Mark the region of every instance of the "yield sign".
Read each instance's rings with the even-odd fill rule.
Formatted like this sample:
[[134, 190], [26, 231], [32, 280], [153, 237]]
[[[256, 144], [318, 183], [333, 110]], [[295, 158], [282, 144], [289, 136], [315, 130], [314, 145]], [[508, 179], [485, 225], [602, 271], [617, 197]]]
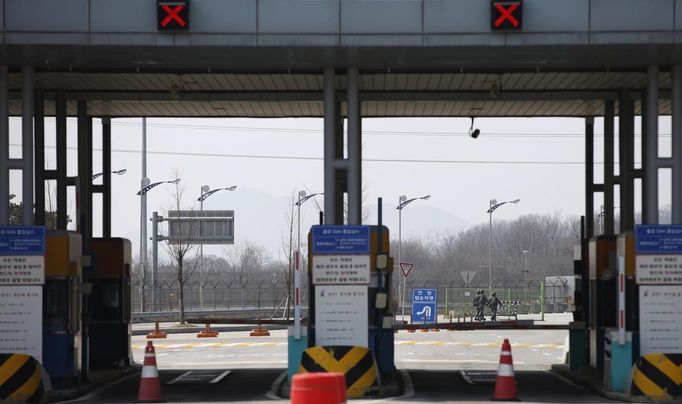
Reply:
[[466, 286], [468, 286], [471, 280], [472, 280], [476, 273], [476, 271], [460, 271], [460, 273], [464, 281]]
[[407, 277], [412, 269], [413, 268], [413, 264], [411, 263], [400, 263], [400, 267], [404, 277]]

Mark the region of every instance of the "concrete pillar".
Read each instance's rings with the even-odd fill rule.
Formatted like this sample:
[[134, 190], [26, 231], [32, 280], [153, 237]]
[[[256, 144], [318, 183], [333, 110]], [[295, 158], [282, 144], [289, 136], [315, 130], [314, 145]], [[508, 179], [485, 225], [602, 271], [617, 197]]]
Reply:
[[102, 122], [103, 168], [103, 190], [102, 194], [103, 214], [103, 237], [107, 238], [111, 237], [111, 172], [111, 118], [107, 117], [102, 117]]
[[[343, 168], [336, 167], [335, 172], [336, 194], [335, 207], [342, 207], [336, 210], [335, 214], [334, 223], [343, 224], [345, 220], [343, 207], [345, 203], [344, 199], [344, 195], [347, 191], [347, 171]], [[336, 119], [335, 148], [335, 158], [337, 162], [343, 161], [344, 159], [345, 144], [344, 129], [344, 118], [341, 113], [342, 109], [342, 103], [337, 100], [335, 109]]]
[[34, 69], [30, 66], [22, 66], [22, 175], [23, 213], [22, 224], [26, 225], [30, 225], [34, 223], [33, 210], [34, 201], [33, 166], [33, 95], [34, 88], [33, 84], [34, 76]]
[[359, 93], [359, 73], [357, 68], [348, 68], [347, 106], [348, 114], [348, 182], [348, 224], [355, 225], [361, 224], [362, 220], [362, 182], [361, 178], [362, 166], [362, 148], [361, 115]]
[[9, 86], [8, 81], [9, 75], [7, 66], [0, 66], [0, 225], [8, 225], [10, 212], [9, 205], [9, 168], [8, 164], [9, 156]]
[[658, 122], [659, 114], [658, 107], [659, 101], [658, 78], [658, 66], [649, 66], [647, 71], [648, 77], [647, 83], [645, 108], [642, 112], [646, 118], [643, 122], [643, 129], [645, 129], [645, 137], [642, 144], [643, 148], [644, 165], [643, 166], [644, 172], [643, 197], [643, 224], [658, 224], [659, 215], [658, 186]]
[[339, 224], [335, 222], [337, 208], [343, 211], [343, 206], [337, 207], [335, 165], [334, 165], [336, 153], [335, 148], [335, 138], [338, 112], [336, 106], [335, 72], [333, 68], [324, 68], [324, 81], [323, 85], [324, 93], [324, 165], [324, 220], [326, 225]]
[[45, 225], [45, 146], [44, 115], [44, 91], [37, 89], [34, 92], [34, 113], [35, 149], [34, 153], [35, 163], [35, 224], [40, 225]]
[[672, 224], [682, 224], [682, 65], [677, 65], [672, 67], [672, 143]]
[[615, 102], [608, 99], [605, 103], [604, 128], [604, 211], [604, 215], [602, 219], [604, 224], [603, 230], [605, 235], [613, 235], [615, 230], [614, 225], [614, 128]]
[[56, 136], [56, 153], [57, 159], [56, 163], [57, 181], [57, 188], [56, 192], [57, 196], [57, 230], [67, 230], [67, 107], [66, 94], [64, 90], [58, 90], [55, 95]]
[[633, 179], [634, 161], [634, 111], [633, 104], [630, 98], [630, 91], [626, 90], [621, 90], [619, 96], [619, 156], [620, 198], [620, 233], [634, 229], [634, 183]]
[[92, 182], [92, 171], [89, 165], [91, 160], [88, 156], [91, 151], [91, 121], [87, 114], [87, 105], [86, 101], [78, 101], [77, 106], [78, 148], [78, 177], [79, 193], [77, 197], [80, 208], [77, 220], [79, 229], [83, 237], [84, 245], [91, 236], [91, 218], [89, 204], [91, 200], [90, 185]]
[[586, 117], [585, 120], [585, 207], [586, 229], [586, 238], [590, 238], [594, 236], [594, 200], [593, 196], [594, 180], [594, 117]]

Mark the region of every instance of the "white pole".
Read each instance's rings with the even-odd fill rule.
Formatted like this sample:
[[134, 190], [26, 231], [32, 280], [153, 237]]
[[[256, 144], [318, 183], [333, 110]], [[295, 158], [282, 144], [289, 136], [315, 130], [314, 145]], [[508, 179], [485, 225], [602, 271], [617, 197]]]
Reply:
[[489, 218], [489, 291], [493, 290], [492, 289], [492, 234], [492, 212], [493, 214], [492, 208], [493, 204], [491, 199], [490, 203]]
[[[204, 285], [204, 272], [203, 249], [203, 241], [200, 245], [200, 282], [199, 289], [200, 309], [203, 310], [204, 308], [203, 283]], [[203, 197], [204, 191], [203, 192], [203, 185], [200, 191], [200, 210], [203, 219], [203, 202], [204, 201]], [[202, 230], [203, 224], [203, 220], [202, 218], [200, 221], [199, 237], [203, 234]]]
[[[402, 207], [400, 207], [401, 202], [399, 198], [399, 234], [398, 257], [398, 263], [400, 267], [401, 261], [401, 248], [402, 240], [401, 235], [402, 227], [401, 223], [402, 211]], [[406, 277], [403, 272], [403, 284], [401, 301], [402, 313], [401, 311], [402, 320], [405, 321], [405, 297], [406, 281]], [[402, 274], [402, 268], [400, 270]]]
[[300, 340], [301, 336], [300, 307], [300, 297], [299, 293], [300, 287], [300, 259], [301, 245], [300, 234], [301, 212], [301, 197], [299, 192], [297, 219], [297, 248], [294, 275], [294, 335], [296, 340]]
[[[140, 257], [143, 274], [146, 280], [147, 268], [147, 214], [147, 199], [146, 192], [141, 192], [140, 237]], [[141, 189], [142, 191], [147, 184], [147, 180], [146, 142], [146, 117], [142, 117], [142, 169]], [[155, 274], [152, 274], [152, 301], [156, 291], [156, 284]], [[146, 307], [142, 307], [143, 312]], [[143, 289], [144, 291], [144, 285], [142, 285]]]

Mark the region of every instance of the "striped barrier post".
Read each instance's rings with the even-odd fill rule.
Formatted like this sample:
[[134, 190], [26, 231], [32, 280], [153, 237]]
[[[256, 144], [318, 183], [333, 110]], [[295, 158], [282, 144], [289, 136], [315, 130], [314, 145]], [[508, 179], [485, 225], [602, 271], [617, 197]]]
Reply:
[[19, 402], [38, 403], [44, 401], [45, 391], [42, 378], [41, 366], [37, 360], [30, 355], [20, 354], [0, 354], [0, 402], [10, 401]]
[[682, 399], [682, 354], [668, 354], [656, 353], [645, 355], [639, 358], [633, 367], [630, 394], [633, 397], [645, 397], [651, 400], [661, 401], [664, 400], [675, 400]]
[[374, 388], [379, 386], [378, 370], [373, 356], [369, 348], [356, 346], [315, 346], [305, 349], [302, 355], [299, 373], [328, 372], [337, 372], [344, 375], [347, 388], [347, 396], [351, 398], [365, 397]]

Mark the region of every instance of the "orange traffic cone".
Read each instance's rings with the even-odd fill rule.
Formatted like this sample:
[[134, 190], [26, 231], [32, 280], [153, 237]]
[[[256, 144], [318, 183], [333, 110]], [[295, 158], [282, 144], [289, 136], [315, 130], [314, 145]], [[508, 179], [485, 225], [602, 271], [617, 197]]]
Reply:
[[145, 351], [145, 355], [141, 376], [137, 401], [138, 402], [156, 403], [161, 402], [160, 383], [157, 367], [154, 347], [152, 341], [148, 341]]
[[501, 354], [497, 374], [494, 395], [492, 400], [497, 401], [513, 401], [517, 400], [517, 390], [516, 381], [514, 373], [512, 356], [511, 351], [511, 347], [508, 339], [504, 339], [502, 346]]

